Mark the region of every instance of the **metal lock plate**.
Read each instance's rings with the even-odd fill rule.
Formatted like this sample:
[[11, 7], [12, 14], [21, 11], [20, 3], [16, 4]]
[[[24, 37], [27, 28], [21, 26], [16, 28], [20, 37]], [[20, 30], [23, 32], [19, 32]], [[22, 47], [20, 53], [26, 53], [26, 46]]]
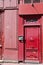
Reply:
[[19, 36], [19, 41], [23, 41], [24, 39], [24, 37], [23, 36]]

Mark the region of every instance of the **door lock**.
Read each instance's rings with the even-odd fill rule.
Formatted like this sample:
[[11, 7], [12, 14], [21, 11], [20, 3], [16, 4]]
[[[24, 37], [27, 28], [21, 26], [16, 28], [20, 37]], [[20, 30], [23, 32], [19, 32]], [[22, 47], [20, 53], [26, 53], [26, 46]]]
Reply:
[[24, 41], [24, 36], [19, 36], [19, 41], [22, 42]]

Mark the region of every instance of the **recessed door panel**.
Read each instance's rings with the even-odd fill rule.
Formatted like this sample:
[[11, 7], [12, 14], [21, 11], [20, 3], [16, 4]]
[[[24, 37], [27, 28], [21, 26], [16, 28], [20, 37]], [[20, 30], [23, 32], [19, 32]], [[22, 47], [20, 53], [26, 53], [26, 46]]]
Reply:
[[40, 54], [40, 27], [25, 27], [25, 60], [40, 60], [41, 55]]

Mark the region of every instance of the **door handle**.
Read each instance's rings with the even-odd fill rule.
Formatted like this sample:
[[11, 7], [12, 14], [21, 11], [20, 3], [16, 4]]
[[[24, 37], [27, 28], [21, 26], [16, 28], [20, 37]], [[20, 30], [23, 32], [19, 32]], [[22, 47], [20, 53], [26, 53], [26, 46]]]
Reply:
[[32, 37], [30, 37], [30, 41], [34, 41], [34, 38]]

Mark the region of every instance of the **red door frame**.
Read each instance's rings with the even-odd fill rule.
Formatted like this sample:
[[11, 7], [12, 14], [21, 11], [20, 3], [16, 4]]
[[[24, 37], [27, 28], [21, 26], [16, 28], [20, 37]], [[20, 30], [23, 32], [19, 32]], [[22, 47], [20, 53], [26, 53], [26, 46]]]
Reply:
[[[26, 26], [28, 26], [28, 24], [24, 24], [23, 20], [24, 22], [24, 18], [21, 16], [19, 16], [18, 19], [18, 38], [20, 36], [24, 36], [24, 28]], [[18, 39], [18, 61], [24, 61], [24, 50], [23, 52], [24, 48], [24, 42], [20, 42]], [[32, 24], [31, 23], [32, 27], [34, 25], [40, 25], [41, 23], [41, 19], [40, 17], [40, 22], [37, 24], [38, 23]], [[29, 25], [30, 27], [30, 24]], [[42, 50], [42, 49], [41, 48], [41, 50]], [[42, 53], [41, 52], [41, 54], [42, 54]], [[41, 58], [42, 58], [42, 57], [41, 56]], [[42, 62], [42, 59], [41, 60]], [[23, 26], [24, 26], [24, 27], [23, 27]]]

